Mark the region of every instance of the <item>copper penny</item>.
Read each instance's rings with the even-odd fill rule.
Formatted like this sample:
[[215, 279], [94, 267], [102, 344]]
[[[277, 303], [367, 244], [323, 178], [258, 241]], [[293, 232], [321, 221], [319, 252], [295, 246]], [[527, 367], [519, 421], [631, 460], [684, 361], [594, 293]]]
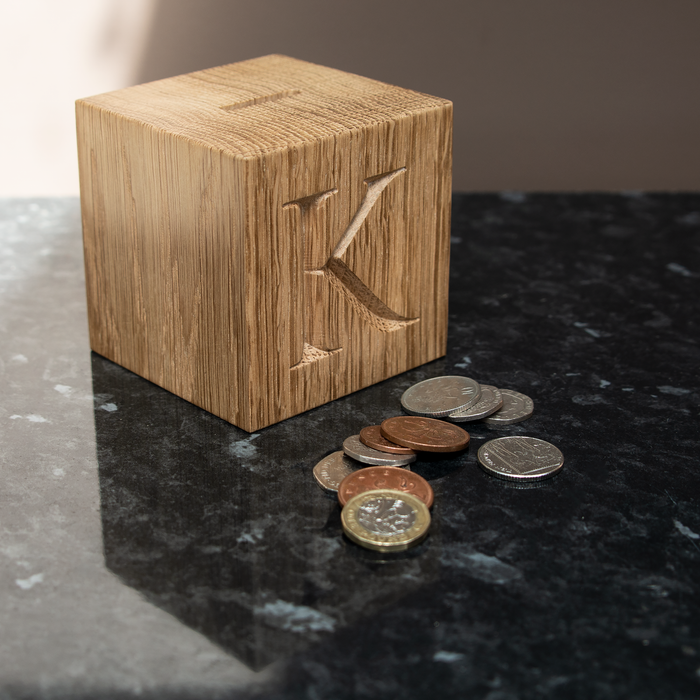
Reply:
[[342, 507], [353, 497], [364, 492], [377, 489], [392, 490], [413, 494], [423, 502], [428, 508], [432, 507], [434, 499], [433, 489], [428, 482], [419, 475], [397, 467], [368, 467], [359, 470], [345, 477], [338, 488], [338, 499]]
[[409, 448], [401, 446], [395, 443], [390, 441], [383, 437], [380, 430], [380, 426], [376, 425], [366, 427], [361, 430], [359, 436], [361, 442], [367, 446], [380, 451], [392, 454], [414, 454], [414, 451]]
[[415, 416], [397, 416], [384, 420], [380, 427], [382, 435], [391, 441], [417, 451], [436, 452], [453, 452], [462, 450], [468, 445], [470, 438], [469, 434], [459, 426], [435, 419]]

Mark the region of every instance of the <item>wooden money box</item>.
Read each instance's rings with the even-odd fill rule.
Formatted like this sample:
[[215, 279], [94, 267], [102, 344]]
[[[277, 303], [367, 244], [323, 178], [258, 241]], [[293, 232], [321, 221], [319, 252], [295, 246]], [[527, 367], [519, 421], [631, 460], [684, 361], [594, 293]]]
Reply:
[[93, 350], [179, 396], [248, 431], [255, 431], [446, 354], [451, 175], [451, 102], [283, 56], [273, 55], [112, 92], [77, 101], [77, 126], [90, 340]]

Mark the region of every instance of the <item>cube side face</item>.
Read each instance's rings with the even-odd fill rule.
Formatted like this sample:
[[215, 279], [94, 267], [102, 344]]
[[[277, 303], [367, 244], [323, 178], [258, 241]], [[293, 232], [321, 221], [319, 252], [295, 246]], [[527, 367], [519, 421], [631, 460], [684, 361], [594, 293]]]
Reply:
[[245, 234], [247, 340], [250, 363], [249, 405], [250, 429], [258, 429], [360, 389], [446, 354], [450, 217], [452, 108], [444, 105], [247, 160], [246, 181], [247, 223]]
[[242, 183], [240, 161], [197, 143], [173, 135], [81, 101], [77, 105], [78, 142], [90, 343], [94, 351], [185, 399], [237, 425], [246, 422], [247, 363], [245, 333], [243, 247]]

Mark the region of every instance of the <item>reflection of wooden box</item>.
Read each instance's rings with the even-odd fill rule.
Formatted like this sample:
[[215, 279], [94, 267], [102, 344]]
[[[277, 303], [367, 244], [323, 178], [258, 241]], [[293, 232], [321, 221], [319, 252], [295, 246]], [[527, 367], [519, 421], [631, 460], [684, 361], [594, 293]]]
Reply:
[[282, 56], [269, 56], [79, 100], [77, 118], [90, 337], [93, 350], [189, 401], [246, 430], [256, 430], [444, 355], [446, 348], [451, 162], [451, 102]]

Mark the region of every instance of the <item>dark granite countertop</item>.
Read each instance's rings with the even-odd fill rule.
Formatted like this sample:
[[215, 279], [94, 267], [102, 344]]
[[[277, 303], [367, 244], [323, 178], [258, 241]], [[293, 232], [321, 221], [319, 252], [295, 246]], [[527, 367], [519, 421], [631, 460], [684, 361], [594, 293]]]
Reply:
[[[448, 355], [442, 359], [251, 436], [88, 351], [78, 200], [74, 199], [3, 200], [0, 204], [0, 558], [0, 699], [43, 698], [469, 698], [500, 700], [539, 698], [700, 698], [700, 489], [698, 478], [700, 383], [700, 195], [455, 195]], [[496, 431], [474, 423], [469, 451], [451, 458], [422, 459], [414, 467], [436, 490], [432, 529], [425, 544], [389, 558], [361, 549], [342, 538], [338, 505], [317, 487], [310, 473], [315, 463], [362, 427], [400, 413], [399, 396], [412, 382], [443, 374], [461, 374], [530, 395], [536, 412], [529, 421]], [[484, 474], [476, 464], [475, 452], [485, 440], [503, 434], [531, 435], [555, 443], [566, 456], [562, 472], [535, 488], [518, 488]]]

